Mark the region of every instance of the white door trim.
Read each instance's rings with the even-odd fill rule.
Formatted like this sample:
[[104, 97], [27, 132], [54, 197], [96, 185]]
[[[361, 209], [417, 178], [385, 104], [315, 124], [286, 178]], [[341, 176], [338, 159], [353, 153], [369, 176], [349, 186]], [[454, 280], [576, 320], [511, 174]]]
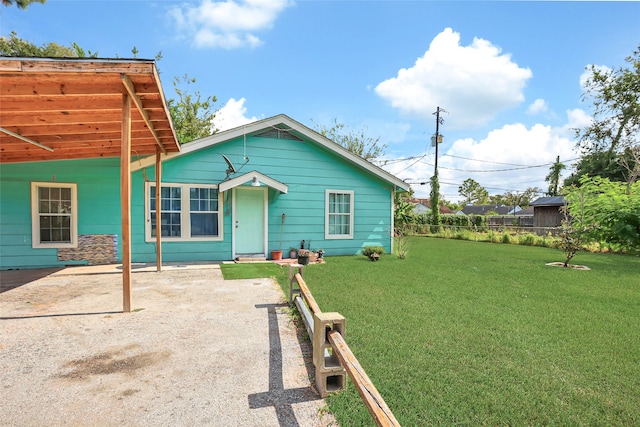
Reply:
[[268, 251], [268, 187], [253, 187], [243, 186], [241, 187], [232, 188], [232, 256], [234, 259], [238, 256], [236, 244], [237, 243], [236, 234], [236, 225], [238, 208], [236, 203], [237, 199], [236, 191], [239, 189], [241, 191], [261, 191], [263, 194], [263, 202], [262, 206], [263, 212], [263, 239], [264, 245], [262, 254], [266, 259]]

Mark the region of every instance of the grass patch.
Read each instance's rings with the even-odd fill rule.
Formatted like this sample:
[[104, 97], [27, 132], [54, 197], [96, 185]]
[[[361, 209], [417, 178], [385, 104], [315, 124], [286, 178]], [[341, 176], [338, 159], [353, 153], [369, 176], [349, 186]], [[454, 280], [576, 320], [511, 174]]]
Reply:
[[[305, 268], [305, 280], [323, 311], [340, 313], [347, 318], [346, 341], [402, 425], [639, 425], [638, 393], [640, 385], [640, 258], [607, 254], [579, 253], [574, 263], [590, 266], [590, 272], [548, 266], [544, 263], [563, 260], [563, 253], [556, 249], [415, 237], [410, 239], [407, 259], [401, 260], [388, 254], [375, 263], [363, 257], [329, 257], [326, 264]], [[329, 408], [342, 426], [370, 426], [375, 425], [351, 383], [346, 390], [328, 398]], [[283, 290], [288, 293], [288, 278], [281, 274]]]
[[277, 277], [282, 275], [284, 270], [283, 270], [282, 266], [269, 262], [263, 263], [251, 263], [229, 264], [221, 264], [220, 267], [225, 280], [262, 278]]

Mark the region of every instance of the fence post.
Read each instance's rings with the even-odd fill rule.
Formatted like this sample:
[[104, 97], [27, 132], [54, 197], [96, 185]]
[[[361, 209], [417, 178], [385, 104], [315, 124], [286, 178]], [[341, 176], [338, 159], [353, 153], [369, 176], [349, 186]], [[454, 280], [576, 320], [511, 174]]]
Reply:
[[[300, 288], [296, 279], [295, 280], [295, 276], [298, 272], [302, 278], [303, 275], [304, 266], [300, 264], [296, 263], [291, 263], [293, 264], [289, 264], [289, 301], [291, 304], [294, 300], [294, 294], [300, 295], [301, 293]], [[296, 288], [293, 287], [294, 283], [299, 286]]]
[[322, 398], [327, 397], [330, 393], [344, 389], [346, 384], [346, 372], [334, 351], [328, 338], [328, 333], [332, 331], [338, 332], [344, 337], [345, 325], [345, 318], [338, 313], [314, 313], [313, 350], [313, 362], [315, 367], [316, 387], [319, 393]]

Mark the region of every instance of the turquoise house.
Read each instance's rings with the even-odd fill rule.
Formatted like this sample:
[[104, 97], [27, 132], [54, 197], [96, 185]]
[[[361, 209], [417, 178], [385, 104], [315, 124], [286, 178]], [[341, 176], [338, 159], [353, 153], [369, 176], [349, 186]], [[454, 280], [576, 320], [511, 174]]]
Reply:
[[[219, 261], [245, 257], [270, 258], [272, 250], [282, 250], [286, 258], [290, 248], [303, 246], [314, 250], [323, 249], [328, 256], [357, 254], [365, 245], [379, 245], [391, 252], [392, 242], [394, 192], [409, 190], [408, 184], [285, 115], [278, 115], [182, 145], [180, 152], [161, 154], [160, 201], [156, 200], [156, 156], [134, 156], [131, 165], [131, 260], [139, 263], [156, 261], [156, 215], [160, 215], [162, 261], [166, 262]], [[115, 263], [121, 262], [120, 169], [119, 157], [1, 164], [0, 173], [0, 269]], [[60, 206], [67, 226], [58, 232], [68, 233], [68, 243], [51, 247], [33, 224], [37, 204], [44, 201]], [[56, 233], [55, 227], [49, 227], [47, 232]]]

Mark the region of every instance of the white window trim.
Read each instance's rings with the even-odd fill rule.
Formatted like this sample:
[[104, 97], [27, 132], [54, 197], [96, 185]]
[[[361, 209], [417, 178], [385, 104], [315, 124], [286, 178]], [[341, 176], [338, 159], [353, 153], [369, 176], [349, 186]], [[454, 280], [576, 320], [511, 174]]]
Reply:
[[[218, 189], [218, 185], [208, 184], [186, 183], [179, 183], [161, 182], [161, 187], [181, 187], [181, 209], [180, 213], [181, 229], [181, 237], [162, 236], [161, 239], [166, 242], [183, 242], [206, 241], [223, 241], [223, 198], [221, 193], [218, 193], [218, 227], [219, 235], [214, 237], [191, 237], [190, 206], [190, 188], [211, 188]], [[155, 181], [147, 181], [145, 184], [145, 242], [156, 242], [156, 237], [151, 235], [152, 231], [150, 205], [150, 192], [151, 187], [156, 185]], [[158, 206], [158, 201], [155, 205]]]
[[[354, 199], [355, 199], [353, 190], [345, 190], [325, 189], [325, 240], [336, 239], [353, 239], [354, 231]], [[349, 225], [350, 233], [338, 235], [339, 234], [329, 234], [329, 204], [330, 194], [350, 194], [350, 219]]]
[[[78, 243], [78, 234], [77, 230], [78, 226], [77, 217], [78, 208], [77, 199], [77, 183], [44, 182], [31, 182], [31, 204], [32, 226], [32, 248], [76, 248]], [[44, 243], [40, 242], [39, 199], [39, 193], [38, 189], [42, 187], [53, 188], [71, 188], [71, 234], [71, 243], [54, 242]]]

